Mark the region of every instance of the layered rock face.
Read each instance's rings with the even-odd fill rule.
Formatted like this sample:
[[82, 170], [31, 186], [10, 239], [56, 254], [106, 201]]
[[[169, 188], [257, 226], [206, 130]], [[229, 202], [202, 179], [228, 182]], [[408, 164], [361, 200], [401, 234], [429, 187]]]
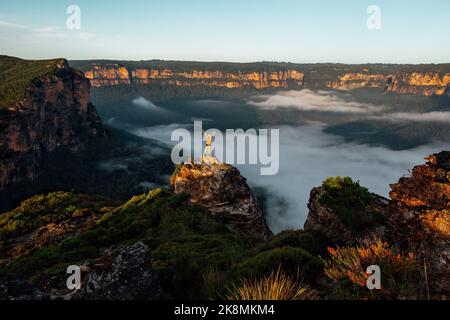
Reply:
[[0, 118], [0, 190], [13, 183], [33, 180], [41, 174], [40, 169], [42, 158], [50, 156], [57, 151], [64, 153], [69, 157], [74, 155], [92, 152], [98, 142], [104, 141], [106, 137], [100, 118], [90, 100], [89, 92], [90, 88], [90, 81], [84, 77], [83, 73], [70, 68], [65, 60], [61, 60], [52, 71], [41, 78], [34, 80], [26, 90], [25, 98], [2, 111]]
[[390, 201], [387, 213], [393, 240], [404, 248], [416, 253], [419, 259], [419, 263], [426, 268], [430, 291], [431, 295], [437, 298], [450, 298], [450, 152], [442, 152], [430, 156], [426, 165], [417, 166], [413, 169], [411, 177], [400, 179], [398, 183], [391, 185]]
[[213, 164], [189, 164], [180, 165], [170, 181], [175, 193], [179, 193], [188, 194], [190, 202], [204, 207], [210, 211], [213, 215], [222, 217], [230, 228], [246, 233], [254, 234], [264, 239], [268, 237], [271, 233], [267, 226], [261, 210], [254, 195], [247, 184], [245, 178], [241, 176], [239, 170], [230, 165], [221, 163]]
[[328, 83], [328, 87], [335, 89], [348, 90], [363, 88], [378, 88], [389, 92], [393, 92], [403, 94], [409, 94], [429, 96], [436, 95], [444, 95], [450, 83], [450, 73], [432, 72], [399, 72], [392, 74], [374, 74], [367, 72], [364, 73], [347, 73], [339, 76], [337, 80]]
[[90, 80], [93, 87], [97, 87], [121, 85], [144, 85], [157, 84], [165, 86], [188, 87], [202, 86], [207, 87], [230, 88], [239, 88], [248, 87], [257, 89], [280, 88], [300, 88], [303, 83], [303, 73], [296, 70], [290, 70], [242, 72], [228, 72], [220, 70], [201, 70], [175, 71], [169, 68], [160, 69], [152, 68], [141, 68], [129, 69], [119, 64], [110, 64], [105, 66], [95, 65], [90, 69], [85, 72], [85, 76]]
[[247, 64], [182, 62], [146, 61], [134, 63], [130, 62], [99, 62], [79, 61], [74, 64], [79, 66], [94, 87], [99, 88], [121, 85], [130, 86], [157, 86], [163, 88], [196, 88], [237, 89], [241, 88], [257, 90], [284, 89], [300, 90], [304, 88], [311, 89], [327, 89], [350, 90], [366, 88], [377, 89], [381, 92], [389, 92], [427, 96], [447, 94], [450, 81], [450, 65], [362, 65], [354, 66], [346, 65], [294, 64], [272, 63]]

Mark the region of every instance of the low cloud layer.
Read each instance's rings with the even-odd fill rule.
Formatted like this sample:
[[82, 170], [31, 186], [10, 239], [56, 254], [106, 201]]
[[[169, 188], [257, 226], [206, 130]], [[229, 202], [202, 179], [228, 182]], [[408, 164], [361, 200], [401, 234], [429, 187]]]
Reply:
[[434, 122], [445, 123], [450, 124], [450, 112], [434, 112], [420, 113], [416, 113], [410, 112], [412, 113], [403, 112], [399, 113], [393, 112], [395, 113], [386, 114], [379, 116], [374, 116], [373, 119], [382, 120], [394, 121], [395, 122], [401, 121], [420, 122]]
[[152, 102], [145, 98], [141, 96], [132, 100], [132, 103], [137, 106], [147, 110], [150, 111], [164, 111], [164, 110], [156, 105]]
[[323, 180], [329, 176], [349, 176], [359, 181], [371, 191], [387, 197], [389, 192], [389, 184], [396, 182], [399, 178], [408, 174], [410, 169], [415, 165], [424, 163], [424, 156], [446, 149], [450, 150], [450, 142], [435, 143], [409, 150], [396, 151], [381, 147], [375, 147], [344, 142], [340, 137], [323, 133], [323, 127], [317, 126], [308, 126], [294, 127], [286, 126], [280, 128], [280, 172], [274, 176], [260, 176], [258, 168], [251, 166], [238, 166], [242, 173], [253, 187], [265, 189], [268, 196], [268, 223], [272, 231], [276, 233], [286, 229], [295, 229], [302, 228], [308, 213], [307, 205], [311, 189], [316, 186], [320, 186]]
[[131, 130], [131, 133], [143, 138], [151, 139], [156, 140], [163, 143], [168, 146], [173, 146], [175, 143], [171, 141], [171, 135], [174, 130], [182, 128], [191, 128], [193, 124], [183, 124], [174, 123], [167, 125], [160, 125], [142, 128], [139, 128]]
[[[401, 177], [409, 174], [409, 170], [415, 165], [424, 163], [424, 156], [446, 149], [450, 149], [450, 142], [438, 142], [408, 150], [396, 151], [385, 148], [344, 142], [340, 137], [324, 133], [324, 126], [314, 125], [298, 127], [286, 126], [280, 127], [280, 168], [279, 173], [273, 176], [261, 176], [259, 165], [236, 165], [254, 190], [263, 190], [267, 197], [267, 221], [272, 231], [276, 233], [288, 229], [299, 229], [303, 227], [308, 212], [307, 205], [312, 187], [320, 186], [323, 180], [329, 176], [349, 176], [359, 181], [371, 191], [387, 197], [389, 192], [389, 184], [397, 181]], [[173, 130], [184, 127], [189, 129], [190, 125], [172, 124], [132, 130], [136, 135], [161, 141], [169, 146], [175, 144], [169, 140]]]
[[280, 108], [291, 108], [303, 111], [315, 111], [324, 112], [345, 113], [368, 114], [381, 111], [384, 107], [352, 101], [347, 101], [340, 97], [333, 91], [321, 91], [315, 92], [311, 90], [305, 89], [298, 91], [293, 91], [280, 92], [274, 95], [267, 96], [259, 96], [257, 101], [253, 100], [248, 102], [250, 105], [269, 110]]
[[356, 115], [362, 119], [379, 120], [397, 122], [425, 122], [450, 123], [450, 111], [428, 112], [419, 113], [415, 112], [401, 112], [389, 111], [388, 107], [381, 105], [351, 101], [351, 97], [343, 93], [338, 93], [334, 91], [314, 91], [306, 89], [298, 91], [290, 91], [280, 92], [273, 95], [261, 95], [248, 102], [249, 105], [265, 110], [271, 110], [287, 108], [303, 111], [310, 111], [327, 113], [350, 114]]

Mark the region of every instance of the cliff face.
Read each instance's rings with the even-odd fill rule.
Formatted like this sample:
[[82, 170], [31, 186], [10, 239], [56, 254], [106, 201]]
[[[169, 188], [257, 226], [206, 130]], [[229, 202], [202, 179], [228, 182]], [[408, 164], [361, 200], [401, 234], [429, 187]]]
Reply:
[[398, 183], [391, 185], [390, 201], [387, 213], [393, 240], [408, 250], [416, 253], [422, 266], [426, 266], [430, 290], [431, 294], [439, 298], [450, 297], [450, 152], [442, 152], [427, 158], [427, 165], [416, 166], [413, 170], [411, 177], [401, 178]]
[[428, 96], [445, 94], [450, 82], [450, 65], [368, 65], [314, 64], [290, 64], [265, 62], [248, 64], [150, 61], [132, 62], [103, 62], [75, 61], [74, 65], [84, 71], [86, 76], [91, 82], [92, 86], [97, 88], [121, 85], [139, 86], [158, 86], [168, 88], [215, 88], [236, 89], [240, 88], [257, 90], [286, 89], [298, 90], [303, 88], [314, 89], [329, 89], [350, 90], [367, 88], [390, 92]]
[[248, 186], [245, 178], [240, 175], [239, 170], [228, 164], [205, 164], [185, 164], [179, 167], [176, 172], [171, 178], [171, 184], [176, 194], [188, 194], [190, 202], [204, 207], [210, 211], [213, 215], [222, 217], [231, 228], [242, 232], [255, 234], [265, 240], [271, 233], [266, 224], [260, 208], [254, 195]]
[[394, 92], [402, 94], [409, 94], [430, 96], [435, 95], [443, 95], [450, 83], [450, 73], [428, 72], [400, 72], [393, 74], [372, 74], [367, 72], [365, 73], [347, 73], [339, 76], [337, 80], [328, 82], [328, 87], [335, 89], [348, 90], [363, 88], [378, 88], [390, 92]]
[[303, 73], [295, 70], [264, 71], [260, 72], [256, 71], [252, 72], [229, 72], [218, 70], [211, 71], [203, 70], [175, 71], [169, 68], [158, 69], [154, 68], [144, 68], [128, 69], [118, 64], [110, 64], [105, 66], [95, 65], [90, 69], [85, 72], [85, 76], [90, 80], [93, 87], [113, 86], [123, 84], [145, 85], [156, 84], [167, 86], [186, 87], [197, 86], [231, 88], [241, 88], [246, 87], [258, 89], [279, 88], [298, 88], [302, 86], [303, 77]]
[[34, 80], [26, 87], [25, 98], [12, 104], [1, 110], [0, 121], [0, 191], [12, 183], [33, 180], [40, 174], [40, 167], [43, 158], [47, 158], [57, 151], [64, 152], [68, 157], [85, 152], [92, 151], [95, 146], [95, 142], [103, 141], [106, 136], [99, 117], [94, 107], [90, 102], [89, 92], [90, 88], [89, 80], [80, 72], [70, 68], [65, 60], [60, 60], [51, 70], [41, 77]]

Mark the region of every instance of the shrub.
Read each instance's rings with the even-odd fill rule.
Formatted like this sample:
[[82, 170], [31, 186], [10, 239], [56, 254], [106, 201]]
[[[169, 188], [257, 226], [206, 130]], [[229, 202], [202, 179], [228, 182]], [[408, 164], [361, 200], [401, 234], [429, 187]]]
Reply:
[[[373, 243], [355, 247], [333, 248], [329, 248], [329, 258], [324, 261], [324, 272], [326, 276], [334, 281], [333, 293], [336, 298], [371, 299], [394, 299], [417, 298], [416, 284], [418, 279], [418, 269], [415, 257], [412, 253], [402, 253], [379, 240]], [[367, 267], [371, 265], [379, 265], [381, 272], [381, 282], [382, 286], [381, 290], [368, 290], [366, 286], [366, 281], [370, 275], [366, 273]]]
[[[76, 235], [54, 244], [41, 247], [28, 256], [15, 258], [1, 270], [15, 273], [29, 280], [46, 280], [45, 276], [54, 273], [54, 266], [84, 263], [85, 259], [94, 259], [99, 257], [101, 248], [112, 246], [118, 247], [142, 241], [152, 249], [152, 268], [158, 273], [163, 289], [170, 295], [176, 298], [203, 298], [211, 294], [213, 290], [204, 286], [204, 278], [201, 273], [209, 269], [224, 273], [235, 263], [243, 259], [247, 253], [250, 241], [239, 234], [228, 230], [220, 221], [198, 206], [185, 204], [185, 196], [159, 189], [155, 189], [146, 194], [134, 197], [129, 201], [109, 211], [91, 228], [83, 231]], [[79, 201], [66, 201], [60, 206], [61, 199], [55, 202], [55, 215], [67, 210], [72, 211], [71, 205], [80, 207]], [[41, 200], [48, 199], [44, 195]], [[18, 215], [14, 215], [16, 221]]]
[[244, 278], [239, 286], [233, 285], [232, 289], [229, 289], [225, 299], [232, 300], [314, 300], [318, 298], [316, 292], [298, 280], [299, 276], [294, 279], [283, 272], [280, 265], [276, 271], [272, 271], [270, 275], [259, 279], [255, 278]]
[[260, 251], [266, 251], [287, 246], [304, 249], [306, 251], [313, 254], [320, 254], [325, 252], [328, 242], [325, 237], [321, 234], [317, 232], [313, 231], [295, 230], [286, 230], [276, 235], [271, 238], [266, 242], [261, 245]]
[[317, 275], [323, 267], [320, 259], [304, 250], [300, 248], [286, 247], [282, 247], [259, 253], [234, 266], [230, 272], [231, 274], [230, 278], [234, 280], [244, 277], [262, 277], [267, 276], [270, 274], [280, 266], [281, 266], [282, 270], [290, 274], [294, 274], [300, 272], [308, 277], [304, 279], [309, 283], [314, 282]]
[[324, 192], [320, 199], [320, 203], [327, 206], [335, 212], [343, 224], [350, 227], [354, 231], [359, 231], [362, 222], [360, 212], [371, 202], [373, 198], [372, 194], [368, 190], [368, 189], [361, 186], [358, 181], [354, 182], [350, 177], [330, 177], [325, 179], [322, 185]]

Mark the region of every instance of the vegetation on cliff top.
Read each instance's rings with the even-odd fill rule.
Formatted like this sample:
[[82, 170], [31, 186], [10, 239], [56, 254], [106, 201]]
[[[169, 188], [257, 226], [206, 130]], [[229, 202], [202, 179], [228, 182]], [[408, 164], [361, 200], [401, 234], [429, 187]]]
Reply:
[[361, 211], [372, 201], [373, 197], [367, 188], [361, 186], [358, 181], [354, 181], [349, 177], [341, 177], [329, 177], [325, 179], [322, 185], [324, 192], [319, 200], [322, 204], [327, 206], [337, 214], [343, 224], [352, 228], [352, 230], [357, 231], [361, 223]]
[[70, 193], [55, 193], [33, 197], [11, 212], [6, 213], [2, 221], [3, 239], [4, 243], [15, 239], [35, 227], [41, 226], [44, 221], [57, 221], [75, 213], [84, 206], [103, 216], [93, 225], [74, 235], [59, 239], [30, 251], [23, 251], [21, 255], [11, 257], [8, 263], [2, 267], [0, 271], [13, 273], [28, 280], [39, 287], [62, 287], [65, 283], [65, 268], [71, 264], [83, 265], [91, 263], [101, 256], [103, 248], [124, 246], [141, 240], [150, 247], [152, 260], [151, 268], [158, 274], [163, 290], [175, 298], [214, 298], [223, 297], [226, 293], [226, 288], [235, 284], [239, 286], [244, 277], [257, 280], [268, 276], [280, 266], [285, 273], [300, 272], [305, 279], [305, 284], [312, 284], [316, 275], [320, 272], [322, 265], [315, 252], [320, 246], [314, 243], [314, 238], [302, 231], [286, 232], [274, 237], [268, 242], [260, 243], [255, 238], [228, 230], [220, 218], [211, 216], [205, 209], [186, 203], [186, 196], [159, 189], [155, 189], [148, 193], [139, 195], [120, 205], [110, 207], [108, 202], [93, 203], [91, 198], [82, 195]]
[[[279, 298], [294, 299], [314, 299], [319, 294], [326, 297], [353, 299], [398, 299], [422, 296], [414, 284], [421, 281], [415, 257], [408, 253], [403, 253], [380, 242], [364, 246], [331, 249], [325, 236], [301, 230], [285, 231], [262, 242], [248, 236], [229, 230], [220, 218], [212, 216], [203, 208], [188, 204], [186, 196], [159, 189], [135, 196], [125, 203], [112, 203], [105, 199], [65, 192], [59, 192], [36, 196], [23, 202], [18, 208], [0, 217], [0, 256], [8, 255], [2, 248], [2, 242], [14, 241], [45, 223], [54, 223], [71, 216], [75, 218], [80, 210], [89, 210], [100, 217], [94, 224], [75, 234], [67, 236], [11, 257], [0, 271], [14, 274], [27, 280], [43, 290], [63, 288], [65, 284], [67, 266], [72, 264], [81, 265], [94, 265], [105, 248], [120, 248], [141, 241], [151, 249], [151, 264], [148, 268], [157, 273], [162, 288], [167, 295], [174, 298], [209, 299], [224, 298], [231, 299], [242, 298], [251, 299], [275, 295]], [[339, 197], [331, 201], [328, 197], [323, 198], [342, 214], [355, 214], [348, 211], [349, 203], [339, 199], [343, 194], [362, 207], [368, 199], [368, 191], [348, 178], [328, 178], [324, 183], [330, 197], [332, 192]], [[377, 263], [383, 269], [382, 280], [383, 290], [376, 290], [373, 294], [365, 288], [366, 266]], [[330, 286], [323, 286], [324, 277], [329, 277]], [[295, 279], [285, 275], [298, 275]], [[310, 288], [319, 289], [318, 293]]]
[[8, 56], [0, 56], [0, 111], [19, 101], [25, 97], [26, 90], [34, 80], [42, 77], [56, 69], [58, 64], [62, 61], [62, 59], [42, 60], [25, 60]]
[[73, 60], [69, 62], [72, 66], [84, 71], [91, 69], [93, 65], [104, 66], [119, 65], [131, 69], [145, 68], [152, 69], [170, 69], [176, 72], [185, 72], [195, 70], [209, 71], [238, 72], [254, 72], [290, 70], [291, 69], [303, 72], [324, 72], [330, 75], [336, 75], [345, 72], [360, 72], [364, 70], [371, 72], [386, 74], [390, 74], [397, 71], [412, 72], [410, 71], [429, 72], [450, 72], [450, 64], [422, 64], [418, 65], [394, 64], [361, 64], [357, 65], [333, 63], [316, 63], [306, 64], [268, 61], [244, 63], [222, 62], [181, 61], [161, 60], [147, 60], [135, 61], [113, 60]]

